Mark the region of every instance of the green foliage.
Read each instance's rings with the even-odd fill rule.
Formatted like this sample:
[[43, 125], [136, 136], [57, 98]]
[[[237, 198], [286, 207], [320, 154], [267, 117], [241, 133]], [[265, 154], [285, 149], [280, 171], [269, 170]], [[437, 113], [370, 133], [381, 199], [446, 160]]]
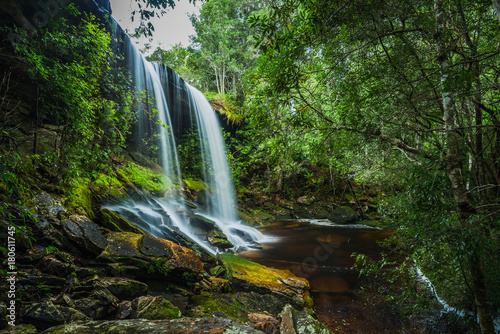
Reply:
[[90, 187], [91, 183], [91, 179], [87, 177], [74, 177], [67, 183], [67, 187], [66, 192], [68, 194], [67, 199], [64, 204], [67, 209], [72, 212], [76, 212], [80, 214], [86, 215], [90, 218], [94, 217], [91, 204], [91, 192]]
[[109, 50], [110, 36], [92, 14], [80, 14], [72, 4], [63, 9], [64, 16], [51, 19], [46, 26], [42, 27], [33, 35], [27, 31], [17, 28], [12, 31], [17, 35], [13, 42], [18, 56], [29, 68], [30, 76], [40, 89], [39, 100], [40, 110], [36, 111], [36, 126], [47, 123], [59, 126], [59, 135], [63, 141], [52, 153], [52, 164], [58, 173], [77, 174], [79, 170], [104, 169], [111, 155], [117, 152], [124, 146], [125, 140], [135, 116], [132, 109], [133, 99], [129, 91], [129, 81], [123, 71], [117, 67], [118, 58]]
[[156, 172], [151, 169], [138, 165], [134, 163], [130, 162], [125, 167], [118, 171], [118, 175], [125, 180], [132, 183], [137, 186], [157, 196], [162, 196], [166, 190], [172, 188], [174, 184], [171, 180], [167, 179], [161, 172]]
[[204, 92], [205, 97], [209, 100], [214, 109], [220, 113], [226, 116], [228, 120], [234, 124], [239, 124], [243, 121], [241, 113], [240, 106], [238, 106], [238, 101], [236, 101], [234, 96], [227, 94], [221, 94], [214, 92]]
[[[397, 259], [389, 260], [386, 254], [383, 255], [381, 260], [376, 261], [363, 254], [359, 254], [353, 253], [352, 255], [355, 259], [355, 263], [352, 269], [357, 270], [360, 276], [365, 276], [371, 280], [370, 286], [378, 287], [380, 293], [386, 296], [386, 301], [394, 301], [393, 305], [400, 313], [402, 317], [417, 313], [426, 312], [430, 314], [438, 307], [430, 289], [425, 286], [418, 286], [418, 277], [414, 263], [408, 259], [404, 261], [398, 261]], [[389, 289], [389, 291], [382, 291], [385, 289]], [[382, 284], [378, 285], [379, 280]]]
[[198, 67], [196, 60], [193, 59], [193, 56], [196, 51], [190, 47], [184, 48], [180, 44], [176, 44], [169, 50], [164, 50], [158, 47], [150, 56], [146, 57], [147, 60], [151, 62], [160, 62], [166, 65], [173, 70], [188, 83], [196, 85], [199, 81], [199, 74], [197, 73]]
[[[398, 228], [397, 239], [398, 243], [416, 263], [435, 286], [438, 294], [453, 306], [463, 309], [474, 309], [474, 299], [469, 283], [471, 279], [469, 270], [471, 255], [478, 254], [485, 263], [486, 279], [490, 287], [498, 286], [500, 282], [500, 276], [496, 270], [500, 264], [499, 260], [491, 255], [499, 251], [498, 223], [480, 215], [471, 216], [467, 222], [462, 222], [455, 208], [454, 198], [449, 192], [449, 181], [442, 171], [423, 171], [419, 169], [413, 169], [407, 176], [406, 188], [410, 190], [403, 194], [389, 198], [381, 204], [381, 212], [390, 218], [394, 228]], [[490, 289], [490, 295], [493, 305], [500, 305], [499, 293], [494, 289]]]
[[197, 130], [192, 130], [187, 132], [186, 132], [178, 143], [177, 149], [181, 172], [184, 177], [189, 177], [197, 179], [203, 179], [204, 175], [203, 156], [204, 152], [202, 152], [198, 132]]
[[206, 187], [204, 182], [203, 181], [195, 180], [191, 178], [184, 178], [183, 180], [188, 188], [198, 191], [202, 191], [205, 190]]
[[248, 25], [246, 20], [251, 12], [261, 9], [265, 2], [252, 0], [239, 1], [235, 0], [212, 0], [203, 4], [199, 16], [191, 18], [196, 34], [193, 40], [193, 45], [197, 52], [200, 66], [198, 71], [203, 71], [202, 78], [205, 84], [201, 83], [204, 90], [215, 90], [220, 94], [230, 93], [241, 101], [244, 93], [244, 87], [241, 80], [245, 71], [251, 66], [256, 58], [257, 52], [249, 37], [252, 33], [253, 29]]

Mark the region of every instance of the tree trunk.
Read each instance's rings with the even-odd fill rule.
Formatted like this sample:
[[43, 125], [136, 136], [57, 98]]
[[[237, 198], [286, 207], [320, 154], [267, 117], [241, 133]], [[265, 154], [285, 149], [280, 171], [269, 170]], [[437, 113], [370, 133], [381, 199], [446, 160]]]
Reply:
[[494, 5], [497, 17], [500, 23], [500, 0], [492, 0], [493, 5]]
[[[462, 155], [459, 135], [456, 130], [455, 121], [456, 110], [452, 93], [448, 89], [448, 74], [446, 73], [449, 68], [447, 49], [445, 43], [445, 26], [443, 0], [434, 0], [434, 6], [437, 30], [435, 35], [438, 54], [437, 59], [441, 69], [442, 100], [444, 129], [447, 143], [446, 171], [452, 185], [452, 190], [463, 228], [476, 228], [468, 223], [469, 219], [474, 212], [474, 208], [470, 204], [467, 194], [466, 183], [462, 173], [463, 165]], [[474, 250], [469, 257], [470, 264], [470, 274], [472, 278], [472, 288], [476, 305], [482, 334], [495, 334], [495, 330], [488, 295], [488, 291], [480, 256]], [[469, 243], [474, 242], [469, 239]]]

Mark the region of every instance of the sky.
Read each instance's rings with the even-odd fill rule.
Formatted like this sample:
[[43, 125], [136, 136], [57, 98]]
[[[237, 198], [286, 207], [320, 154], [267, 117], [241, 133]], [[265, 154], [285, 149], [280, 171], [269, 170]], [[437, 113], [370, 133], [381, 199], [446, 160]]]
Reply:
[[[197, 1], [196, 7], [187, 0], [180, 0], [176, 2], [175, 9], [168, 9], [166, 14], [159, 18], [155, 18], [151, 20], [155, 28], [155, 31], [150, 39], [143, 37], [140, 39], [133, 39], [139, 49], [143, 50], [145, 45], [149, 43], [151, 46], [150, 50], [144, 53], [148, 54], [152, 53], [158, 46], [166, 50], [170, 49], [176, 44], [180, 43], [185, 47], [190, 45], [189, 36], [196, 34], [187, 14], [199, 14], [200, 1]], [[136, 17], [136, 22], [131, 22], [131, 12], [138, 7], [136, 0], [110, 0], [112, 11], [112, 15], [124, 30], [133, 33], [138, 24]]]

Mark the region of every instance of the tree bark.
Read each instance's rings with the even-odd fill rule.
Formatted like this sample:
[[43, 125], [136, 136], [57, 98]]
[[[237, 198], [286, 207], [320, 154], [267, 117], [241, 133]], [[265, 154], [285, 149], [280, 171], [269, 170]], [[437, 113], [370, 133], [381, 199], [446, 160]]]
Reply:
[[500, 23], [500, 0], [492, 0], [493, 5], [494, 5], [497, 17]]
[[[453, 95], [448, 89], [450, 85], [447, 83], [448, 77], [447, 71], [449, 67], [447, 50], [445, 42], [445, 26], [443, 0], [434, 0], [434, 6], [437, 30], [435, 35], [438, 54], [437, 59], [441, 69], [441, 83], [444, 127], [447, 143], [446, 172], [451, 182], [453, 195], [458, 209], [463, 228], [474, 229], [478, 227], [468, 223], [469, 219], [474, 212], [474, 208], [472, 207], [467, 194], [466, 183], [462, 173], [463, 167], [462, 155], [459, 135], [456, 130], [455, 122], [456, 112]], [[495, 334], [495, 331], [491, 309], [489, 301], [488, 291], [481, 258], [474, 250], [471, 250], [472, 255], [469, 256], [470, 266], [469, 268], [472, 279], [472, 288], [482, 334]], [[473, 242], [469, 239], [468, 243]]]

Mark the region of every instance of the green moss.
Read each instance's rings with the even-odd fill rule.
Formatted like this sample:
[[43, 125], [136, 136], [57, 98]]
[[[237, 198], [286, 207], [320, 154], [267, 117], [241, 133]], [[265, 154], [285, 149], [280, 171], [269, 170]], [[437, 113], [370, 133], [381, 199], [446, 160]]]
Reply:
[[168, 188], [172, 187], [173, 185], [172, 181], [167, 178], [161, 173], [157, 172], [153, 170], [136, 164], [131, 162], [125, 167], [118, 172], [119, 176], [129, 182], [147, 191], [156, 196], [162, 196]]
[[185, 179], [184, 180], [185, 185], [186, 183], [187, 188], [197, 191], [202, 191], [206, 189], [205, 184], [204, 182], [199, 180], [195, 180], [191, 178], [187, 178]]
[[97, 214], [96, 218], [96, 222], [112, 231], [121, 232], [132, 232], [140, 234], [147, 234], [143, 230], [127, 221], [127, 220], [117, 213], [106, 208], [102, 208]]
[[205, 292], [194, 297], [191, 304], [196, 312], [202, 312], [195, 315], [208, 317], [215, 312], [222, 312], [230, 318], [239, 322], [245, 322], [249, 320], [244, 305], [237, 301], [234, 294], [213, 295]]
[[220, 255], [220, 257], [225, 264], [230, 267], [232, 271], [234, 276], [238, 277], [239, 276], [244, 279], [250, 281], [257, 283], [278, 283], [280, 276], [275, 272], [268, 268], [264, 266], [241, 258], [233, 254], [229, 253], [225, 253]]
[[215, 110], [221, 114], [225, 115], [228, 119], [230, 121], [239, 125], [242, 121], [243, 117], [237, 105], [232, 99], [230, 95], [226, 94], [219, 94], [216, 92], [209, 92], [211, 91], [203, 93], [210, 102], [212, 106]]
[[179, 309], [171, 304], [171, 302], [167, 300], [160, 296], [154, 298], [146, 297], [140, 298], [134, 301], [136, 309], [140, 310], [137, 315], [140, 318], [152, 320], [167, 319], [176, 319], [181, 317], [182, 315]]
[[68, 195], [66, 202], [64, 203], [66, 208], [71, 212], [74, 212], [80, 214], [84, 214], [93, 220], [94, 214], [91, 207], [91, 202], [90, 179], [85, 177], [78, 177], [72, 180], [71, 180], [66, 191]]
[[110, 175], [108, 174], [99, 173], [95, 179], [91, 184], [90, 187], [95, 197], [102, 200], [111, 200], [116, 201], [125, 200], [128, 196], [125, 185], [120, 181], [118, 179], [114, 173]]

